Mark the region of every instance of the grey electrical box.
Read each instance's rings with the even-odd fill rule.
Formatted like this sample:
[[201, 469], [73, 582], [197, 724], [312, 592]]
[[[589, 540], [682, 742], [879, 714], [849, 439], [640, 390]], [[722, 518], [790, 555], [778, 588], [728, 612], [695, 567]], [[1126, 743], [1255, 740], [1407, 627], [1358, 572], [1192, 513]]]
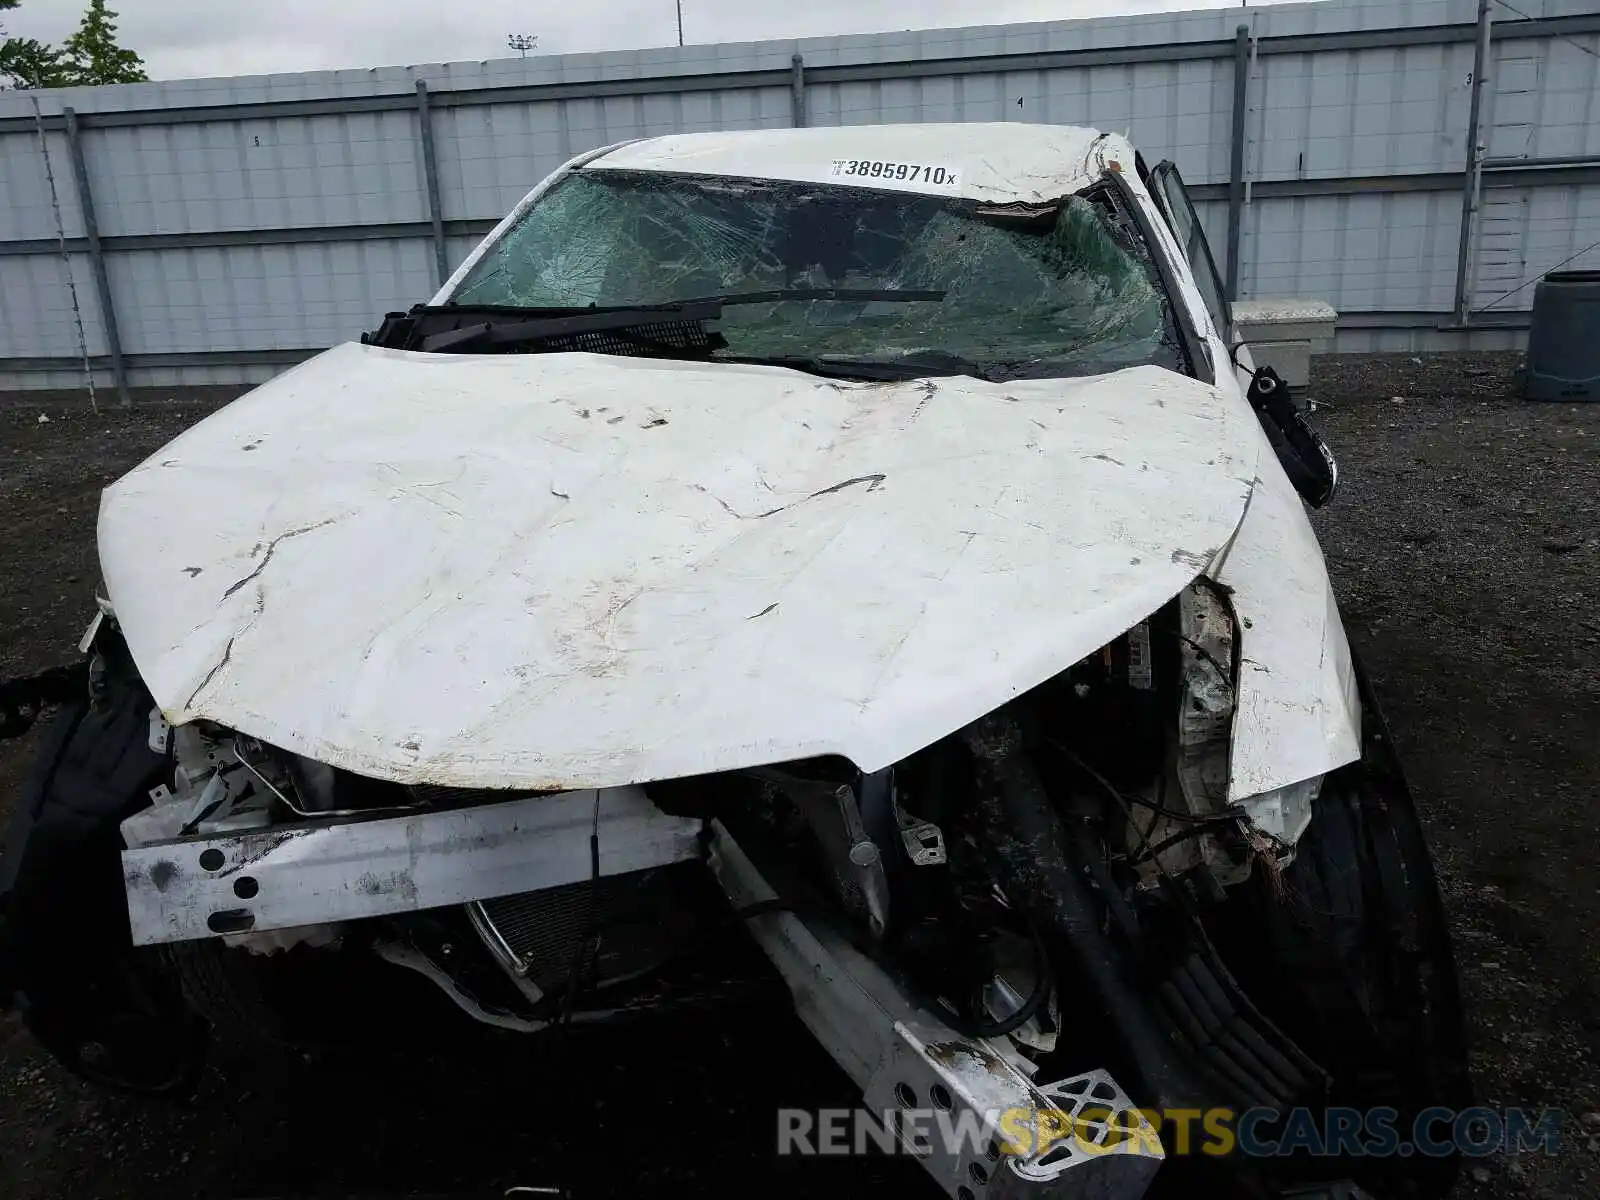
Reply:
[[1531, 320], [1524, 393], [1528, 400], [1600, 401], [1600, 270], [1551, 273], [1536, 288]]

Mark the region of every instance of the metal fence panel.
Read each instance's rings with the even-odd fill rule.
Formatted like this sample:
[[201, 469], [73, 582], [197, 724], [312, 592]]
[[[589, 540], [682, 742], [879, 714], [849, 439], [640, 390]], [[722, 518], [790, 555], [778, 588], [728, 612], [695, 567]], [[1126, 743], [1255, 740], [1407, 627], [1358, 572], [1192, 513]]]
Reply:
[[1172, 157], [1193, 183], [1228, 179], [1232, 81], [1230, 62], [1213, 60], [943, 76], [816, 85], [808, 91], [808, 108], [814, 125], [852, 125], [910, 122], [1018, 122], [1085, 125], [1126, 134], [1161, 157]]
[[425, 220], [426, 204], [411, 112], [399, 112], [108, 129], [85, 138], [91, 179], [112, 185], [95, 187], [96, 212], [102, 236], [240, 229], [269, 229]]
[[[104, 372], [112, 341], [100, 302], [62, 109], [75, 109], [116, 325], [134, 383], [256, 378], [301, 354], [349, 337], [434, 292], [440, 267], [458, 264], [488, 227], [552, 169], [580, 150], [669, 132], [903, 121], [1015, 121], [1086, 124], [1129, 134], [1151, 162], [1172, 157], [1191, 183], [1220, 264], [1237, 229], [1242, 295], [1319, 295], [1350, 316], [1357, 343], [1411, 343], [1451, 319], [1476, 0], [1330, 0], [1320, 3], [942, 30], [164, 83], [40, 93], [56, 195], [50, 193], [29, 94], [0, 94], [0, 384], [59, 382], [82, 354], [56, 232], [67, 236], [89, 353]], [[1518, 0], [1524, 14], [1500, 11], [1482, 136], [1492, 163], [1472, 263], [1475, 303], [1525, 310], [1533, 292], [1518, 285], [1600, 240], [1600, 9], [1595, 0]], [[1240, 61], [1247, 81], [1237, 124], [1233, 90]], [[1235, 129], [1242, 132], [1243, 177], [1233, 177]], [[1254, 35], [1236, 61], [1239, 22]], [[428, 88], [426, 139], [417, 85]]]
[[1252, 136], [1256, 147], [1253, 164], [1257, 178], [1313, 179], [1360, 175], [1460, 170], [1464, 160], [1473, 46], [1462, 44], [1451, 46], [1414, 46], [1391, 49], [1274, 56], [1260, 60]]
[[627, 140], [676, 132], [787, 127], [790, 123], [790, 97], [786, 88], [734, 89], [712, 92], [611, 97], [544, 102], [444, 108], [434, 115], [436, 138], [440, 148], [441, 191], [445, 211], [453, 218], [499, 218], [540, 180], [576, 153]]
[[1247, 275], [1250, 294], [1338, 297], [1340, 311], [1389, 311], [1448, 310], [1453, 299], [1460, 198], [1455, 191], [1405, 194], [1325, 196], [1276, 201], [1254, 207]]
[[[80, 355], [67, 265], [59, 255], [36, 255], [4, 259], [0, 267], [0, 370], [5, 370], [5, 359], [60, 358], [77, 359]], [[75, 254], [71, 256], [71, 277], [75, 284], [90, 355], [105, 352], [104, 333], [94, 301], [90, 267], [86, 255]]]
[[1485, 115], [1490, 157], [1553, 158], [1600, 153], [1600, 110], [1596, 96], [1596, 80], [1600, 70], [1600, 35], [1548, 42], [1522, 42], [1498, 48]]
[[1600, 242], [1600, 187], [1549, 186], [1537, 188], [1493, 188], [1486, 191], [1474, 275], [1473, 307], [1513, 311], [1530, 308], [1535, 290], [1531, 283], [1545, 273], [1565, 266], [1574, 269], [1593, 266], [1594, 256], [1582, 258], [1580, 252]]
[[[23, 131], [0, 135], [0, 232], [0, 242], [15, 240], [56, 239], [58, 235], [57, 214], [68, 238], [83, 237], [82, 212], [72, 183], [70, 162], [65, 135], [48, 131], [43, 139], [49, 155], [49, 172], [38, 133], [25, 127]], [[53, 204], [50, 182], [53, 173], [59, 208]]]
[[430, 246], [418, 238], [337, 243], [183, 249], [152, 253], [113, 254], [111, 277], [126, 350], [131, 354], [270, 350], [330, 346], [375, 326], [384, 312], [403, 308], [427, 297], [434, 287]]

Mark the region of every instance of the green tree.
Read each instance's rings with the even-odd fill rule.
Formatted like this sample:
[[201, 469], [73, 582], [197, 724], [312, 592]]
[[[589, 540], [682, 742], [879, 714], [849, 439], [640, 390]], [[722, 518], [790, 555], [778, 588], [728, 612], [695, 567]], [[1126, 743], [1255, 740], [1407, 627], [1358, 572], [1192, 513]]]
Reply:
[[64, 59], [70, 83], [74, 85], [97, 85], [142, 82], [149, 79], [139, 54], [119, 46], [116, 39], [116, 13], [106, 8], [106, 0], [91, 0], [78, 30], [63, 45]]
[[[105, 0], [91, 0], [78, 30], [60, 49], [34, 39], [8, 37], [0, 24], [0, 88], [30, 89], [137, 82], [148, 79], [139, 55], [120, 46], [116, 40], [115, 12], [107, 10]], [[0, 0], [0, 13], [18, 8], [22, 0]]]
[[[62, 80], [60, 55], [50, 47], [33, 39], [8, 38], [4, 25], [0, 25], [0, 88], [9, 87], [25, 88], [57, 86]], [[0, 13], [16, 9], [21, 0], [0, 0]]]
[[7, 87], [20, 89], [47, 88], [66, 86], [73, 82], [69, 75], [69, 68], [60, 51], [35, 39], [7, 38], [0, 42], [0, 89]]

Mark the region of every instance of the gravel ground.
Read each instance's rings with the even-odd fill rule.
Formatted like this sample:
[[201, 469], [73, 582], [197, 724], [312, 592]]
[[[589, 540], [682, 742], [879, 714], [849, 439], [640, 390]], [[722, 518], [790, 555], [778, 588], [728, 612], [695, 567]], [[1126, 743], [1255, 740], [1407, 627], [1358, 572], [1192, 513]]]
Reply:
[[[1600, 881], [1592, 870], [1600, 833], [1600, 529], [1600, 405], [1527, 406], [1514, 398], [1515, 359], [1504, 356], [1369, 356], [1320, 360], [1314, 369], [1319, 423], [1342, 461], [1344, 490], [1318, 522], [1347, 623], [1386, 703], [1439, 859], [1463, 972], [1479, 1094], [1491, 1106], [1562, 1107], [1569, 1115], [1558, 1155], [1486, 1158], [1468, 1170], [1460, 1196], [1600, 1197]], [[773, 1160], [774, 1108], [849, 1106], [852, 1089], [788, 1014], [751, 1008], [582, 1033], [553, 1046], [477, 1033], [451, 1058], [411, 1048], [400, 1029], [392, 1059], [362, 1065], [283, 1058], [214, 1066], [190, 1105], [154, 1104], [94, 1093], [57, 1069], [9, 1017], [0, 1017], [0, 1195], [17, 1200], [88, 1196], [491, 1195], [510, 1184], [569, 1187], [575, 1198], [680, 1190], [801, 1195], [930, 1194], [906, 1161]], [[76, 398], [0, 400], [0, 678], [68, 660], [92, 607], [94, 519], [101, 487], [215, 407], [211, 396], [92, 416]], [[9, 807], [37, 739], [0, 744], [0, 816]]]

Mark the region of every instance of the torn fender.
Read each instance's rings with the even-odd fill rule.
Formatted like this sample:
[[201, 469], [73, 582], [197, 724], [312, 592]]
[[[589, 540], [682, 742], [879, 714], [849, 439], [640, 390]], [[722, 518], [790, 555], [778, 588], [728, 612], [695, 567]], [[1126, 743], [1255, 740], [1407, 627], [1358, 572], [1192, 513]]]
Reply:
[[1235, 802], [1326, 773], [1361, 757], [1361, 708], [1350, 650], [1321, 549], [1301, 500], [1279, 465], [1259, 427], [1262, 470], [1238, 532], [1206, 573], [1228, 589], [1239, 629], [1241, 655], [1230, 762], [1228, 799]]

